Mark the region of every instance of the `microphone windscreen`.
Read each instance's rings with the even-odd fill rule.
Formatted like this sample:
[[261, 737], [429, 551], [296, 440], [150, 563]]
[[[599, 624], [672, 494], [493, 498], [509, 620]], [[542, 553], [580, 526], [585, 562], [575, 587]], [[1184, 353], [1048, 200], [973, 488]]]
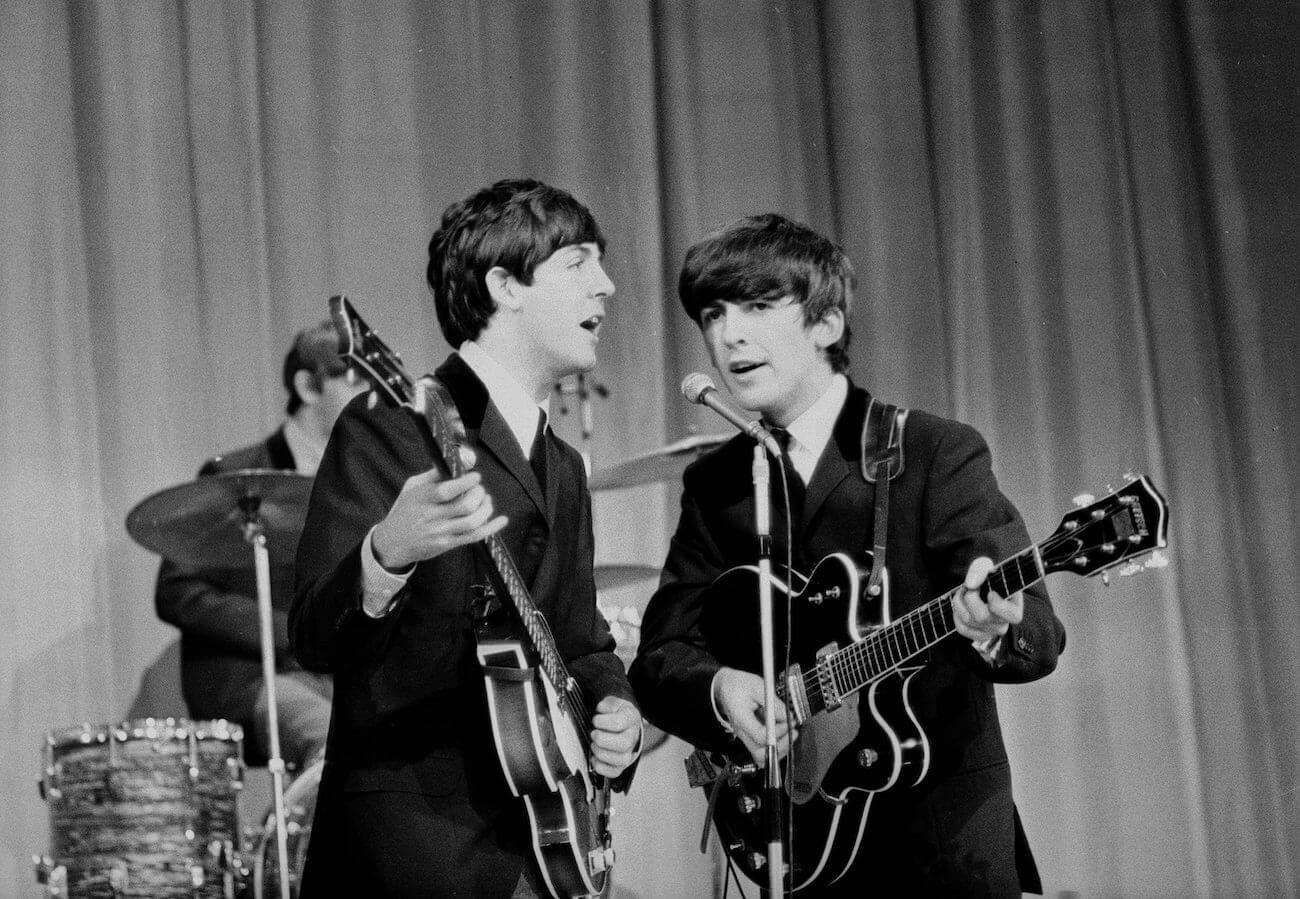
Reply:
[[681, 385], [681, 392], [686, 399], [693, 403], [698, 403], [702, 394], [709, 389], [716, 389], [714, 382], [707, 374], [700, 372], [693, 372], [684, 378]]

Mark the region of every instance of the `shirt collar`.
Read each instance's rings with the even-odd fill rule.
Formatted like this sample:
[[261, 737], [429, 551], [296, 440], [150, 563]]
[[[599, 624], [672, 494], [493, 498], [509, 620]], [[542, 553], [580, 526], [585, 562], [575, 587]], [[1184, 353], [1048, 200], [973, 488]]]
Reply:
[[316, 435], [300, 424], [295, 417], [287, 417], [283, 426], [284, 438], [294, 459], [295, 471], [305, 474], [314, 475], [320, 463], [325, 447]]
[[[813, 464], [806, 475], [801, 469], [800, 473], [807, 480], [831, 437], [836, 422], [846, 401], [848, 390], [847, 377], [841, 373], [835, 373], [827, 390], [787, 428], [792, 440], [792, 448]], [[800, 468], [796, 457], [796, 467]]]
[[461, 344], [457, 351], [463, 360], [479, 378], [486, 388], [490, 399], [500, 412], [517, 441], [525, 458], [529, 456], [535, 436], [540, 415], [546, 416], [546, 405], [535, 402], [518, 380], [503, 366], [474, 341], [468, 340]]

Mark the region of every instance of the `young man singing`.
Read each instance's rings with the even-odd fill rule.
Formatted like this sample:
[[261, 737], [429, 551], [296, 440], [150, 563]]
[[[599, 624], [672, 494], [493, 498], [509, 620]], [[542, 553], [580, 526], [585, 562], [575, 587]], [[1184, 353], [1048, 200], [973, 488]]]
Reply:
[[475, 642], [475, 587], [488, 581], [481, 541], [494, 534], [505, 544], [569, 669], [596, 706], [591, 739], [595, 771], [611, 777], [624, 773], [639, 752], [640, 718], [607, 626], [595, 606], [590, 498], [580, 455], [545, 427], [545, 402], [558, 378], [594, 367], [599, 333], [614, 287], [602, 265], [604, 238], [588, 209], [567, 193], [533, 180], [502, 181], [449, 207], [430, 243], [427, 273], [443, 334], [456, 350], [434, 373], [456, 404], [478, 465], [462, 477], [443, 479], [435, 462], [436, 446], [414, 417], [402, 410], [358, 400], [342, 414], [322, 461], [298, 554], [297, 590], [290, 620], [293, 648], [305, 667], [334, 674], [335, 692], [331, 733], [304, 885], [304, 895], [462, 896], [505, 897], [545, 894], [533, 856], [523, 804], [511, 794], [498, 760]]
[[[679, 294], [685, 310], [699, 326], [711, 360], [737, 401], [787, 438], [791, 503], [785, 510], [773, 462], [772, 564], [780, 570], [787, 554], [786, 515], [791, 519], [793, 566], [804, 573], [829, 553], [842, 552], [858, 560], [877, 543], [885, 542], [894, 618], [963, 584], [952, 605], [958, 637], [937, 644], [911, 685], [910, 704], [933, 749], [929, 772], [920, 785], [875, 794], [855, 862], [837, 882], [818, 889], [816, 895], [1013, 896], [1042, 888], [1012, 801], [1010, 771], [998, 720], [993, 683], [1030, 681], [1052, 672], [1066, 637], [1042, 587], [1004, 597], [984, 589], [990, 565], [1030, 545], [1021, 517], [996, 484], [986, 443], [972, 427], [915, 410], [907, 417], [902, 440], [903, 469], [890, 484], [887, 535], [873, 535], [875, 485], [861, 475], [861, 438], [872, 395], [846, 378], [853, 271], [841, 249], [822, 235], [778, 215], [760, 215], [737, 222], [689, 248], [680, 277]], [[739, 436], [691, 465], [685, 474], [682, 510], [659, 588], [646, 610], [632, 681], [648, 720], [702, 748], [721, 749], [738, 740], [760, 766], [765, 762], [764, 690], [759, 674], [721, 664], [728, 633], [702, 625], [710, 585], [724, 570], [756, 562], [750, 437]], [[775, 709], [780, 745], [799, 740], [782, 705]], [[864, 700], [857, 711], [864, 722], [870, 713]], [[792, 840], [811, 839], [796, 828]]]

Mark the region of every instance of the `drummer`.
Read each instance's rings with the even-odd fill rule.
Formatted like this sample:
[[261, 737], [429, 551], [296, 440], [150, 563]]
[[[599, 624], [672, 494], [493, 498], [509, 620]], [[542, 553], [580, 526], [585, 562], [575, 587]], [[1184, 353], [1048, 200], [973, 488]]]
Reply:
[[[269, 756], [268, 701], [261, 665], [256, 580], [251, 556], [245, 569], [202, 568], [164, 560], [159, 571], [155, 600], [158, 617], [182, 630], [181, 661], [183, 694], [190, 716], [205, 719], [223, 718], [244, 726], [249, 761], [262, 763]], [[288, 396], [285, 421], [262, 442], [209, 459], [200, 469], [199, 476], [245, 469], [276, 469], [314, 475], [335, 420], [348, 401], [366, 386], [341, 358], [336, 331], [328, 320], [298, 333], [284, 361], [283, 380]], [[332, 691], [330, 677], [302, 670], [293, 659], [287, 639], [287, 613], [293, 590], [292, 558], [271, 558], [271, 589], [276, 666], [276, 690], [282, 758], [302, 770], [324, 754]]]

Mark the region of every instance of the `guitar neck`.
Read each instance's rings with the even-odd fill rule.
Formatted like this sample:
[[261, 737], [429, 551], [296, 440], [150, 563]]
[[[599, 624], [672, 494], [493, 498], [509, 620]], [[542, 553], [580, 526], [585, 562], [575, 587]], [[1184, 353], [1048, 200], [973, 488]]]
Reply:
[[[952, 601], [961, 590], [959, 586], [883, 627], [874, 630], [861, 640], [819, 659], [813, 669], [803, 675], [803, 685], [811, 714], [832, 708], [842, 700], [907, 662], [956, 632], [952, 611]], [[1045, 574], [1038, 546], [1031, 546], [997, 566], [989, 575], [988, 586], [1002, 596], [1010, 596], [1042, 580]]]
[[[507, 549], [498, 535], [492, 535], [483, 541], [538, 658], [539, 666], [556, 690], [558, 699], [569, 704], [571, 713], [584, 723], [589, 716], [585, 704], [578, 695], [578, 686], [567, 670], [544, 616], [536, 607]], [[587, 727], [581, 729], [585, 739]]]

